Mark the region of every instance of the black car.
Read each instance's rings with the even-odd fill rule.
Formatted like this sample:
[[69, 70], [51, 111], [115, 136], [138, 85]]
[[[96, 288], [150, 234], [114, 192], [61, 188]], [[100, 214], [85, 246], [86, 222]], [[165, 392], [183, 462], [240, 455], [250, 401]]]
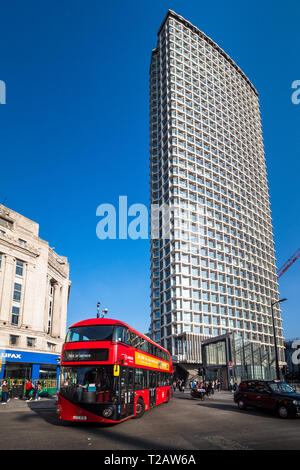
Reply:
[[249, 380], [241, 382], [234, 395], [234, 400], [240, 409], [245, 409], [249, 406], [264, 409], [274, 410], [281, 418], [293, 417], [300, 413], [300, 394], [297, 394], [293, 388], [285, 382], [277, 380], [268, 381], [254, 380]]

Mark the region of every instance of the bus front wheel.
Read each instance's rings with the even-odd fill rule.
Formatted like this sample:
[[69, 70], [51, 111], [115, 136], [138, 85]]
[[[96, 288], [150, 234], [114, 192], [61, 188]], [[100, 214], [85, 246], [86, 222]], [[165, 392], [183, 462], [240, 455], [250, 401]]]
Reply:
[[143, 415], [145, 411], [145, 405], [143, 399], [139, 398], [136, 404], [136, 412], [135, 419], [141, 418]]

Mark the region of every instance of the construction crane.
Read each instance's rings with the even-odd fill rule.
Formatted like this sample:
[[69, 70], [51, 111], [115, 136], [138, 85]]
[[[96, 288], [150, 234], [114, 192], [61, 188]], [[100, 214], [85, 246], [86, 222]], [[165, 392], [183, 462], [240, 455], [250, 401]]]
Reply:
[[289, 268], [300, 256], [300, 247], [286, 262], [277, 272], [277, 278], [279, 279]]

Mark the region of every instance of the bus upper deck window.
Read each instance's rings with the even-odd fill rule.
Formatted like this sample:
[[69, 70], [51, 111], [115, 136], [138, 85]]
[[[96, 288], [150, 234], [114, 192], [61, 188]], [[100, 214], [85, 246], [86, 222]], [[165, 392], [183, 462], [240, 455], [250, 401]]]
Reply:
[[121, 342], [127, 344], [128, 344], [128, 332], [126, 327], [122, 326], [116, 326], [114, 330], [114, 335], [113, 337], [114, 341]]

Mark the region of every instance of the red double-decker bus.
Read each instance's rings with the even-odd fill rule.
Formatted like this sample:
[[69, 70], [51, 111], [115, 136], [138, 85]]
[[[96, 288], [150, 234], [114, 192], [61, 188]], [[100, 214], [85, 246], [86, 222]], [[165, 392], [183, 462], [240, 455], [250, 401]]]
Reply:
[[149, 409], [164, 402], [168, 402], [171, 397], [171, 385], [173, 373], [172, 361], [169, 352], [154, 342], [149, 338], [139, 333], [121, 321], [95, 318], [87, 320], [74, 324], [68, 331], [62, 352], [60, 382], [57, 409], [58, 418], [62, 420], [94, 422], [104, 422], [117, 423], [132, 417], [139, 418]]

